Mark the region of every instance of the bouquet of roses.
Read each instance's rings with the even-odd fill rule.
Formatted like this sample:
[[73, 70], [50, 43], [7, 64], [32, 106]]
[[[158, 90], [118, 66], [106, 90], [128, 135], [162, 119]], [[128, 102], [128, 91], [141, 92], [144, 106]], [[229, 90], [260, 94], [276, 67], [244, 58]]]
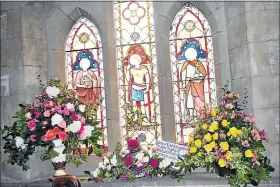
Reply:
[[189, 172], [193, 169], [200, 167], [206, 167], [208, 172], [210, 169], [215, 171], [220, 176], [224, 176], [228, 178], [229, 182], [232, 186], [238, 186], [250, 184], [258, 185], [262, 179], [267, 180], [269, 179], [269, 173], [275, 170], [270, 164], [270, 160], [261, 153], [266, 150], [265, 149], [262, 141], [267, 141], [268, 136], [266, 132], [257, 128], [253, 117], [245, 114], [239, 107], [237, 102], [240, 97], [237, 93], [227, 91], [224, 87], [224, 94], [222, 97], [222, 101], [217, 108], [202, 110], [200, 118], [196, 124], [195, 122], [196, 127], [192, 136], [189, 137], [189, 151], [183, 162], [179, 162], [176, 164]]
[[136, 178], [143, 177], [153, 177], [151, 176], [161, 177], [170, 174], [174, 177], [179, 178], [179, 174], [172, 168], [173, 164], [164, 159], [161, 158], [154, 152], [158, 149], [154, 146], [142, 145], [137, 141], [139, 140], [129, 138], [127, 141], [127, 145], [122, 147], [120, 143], [117, 143], [114, 153], [107, 153], [107, 156], [104, 157], [102, 162], [99, 163], [99, 167], [94, 171], [88, 172], [84, 172], [91, 176], [90, 180], [101, 181], [109, 181], [113, 179], [113, 178], [125, 180], [132, 180]]
[[76, 99], [74, 91], [68, 91], [66, 85], [62, 84], [60, 80], [51, 79], [41, 95], [36, 95], [36, 100], [29, 104], [23, 103], [19, 105], [21, 109], [15, 113], [15, 120], [12, 126], [5, 126], [2, 131], [3, 135], [5, 153], [9, 154], [8, 162], [12, 164], [16, 164], [20, 166], [25, 170], [29, 168], [27, 164], [30, 155], [34, 154], [36, 146], [47, 147], [46, 151], [41, 158], [43, 160], [50, 159], [54, 162], [56, 162], [67, 160], [77, 165], [81, 163], [80, 158], [84, 160], [87, 155], [79, 155], [82, 157], [71, 157], [70, 153], [72, 153], [74, 148], [78, 147], [82, 144], [90, 144], [95, 147], [96, 143], [101, 135], [99, 128], [97, 128], [98, 122], [96, 122], [96, 106], [87, 106], [81, 103]]

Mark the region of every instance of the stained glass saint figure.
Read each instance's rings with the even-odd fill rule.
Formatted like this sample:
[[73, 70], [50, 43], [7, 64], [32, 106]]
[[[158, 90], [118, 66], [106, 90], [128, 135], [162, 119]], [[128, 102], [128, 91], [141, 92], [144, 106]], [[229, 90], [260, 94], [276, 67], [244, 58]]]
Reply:
[[75, 78], [74, 87], [76, 90], [78, 99], [82, 102], [89, 105], [93, 105], [97, 103], [100, 91], [99, 85], [98, 83], [98, 79], [94, 72], [94, 71], [98, 69], [97, 61], [95, 60], [94, 60], [92, 52], [86, 50], [84, 51], [80, 51], [77, 56], [77, 58], [75, 64], [73, 68], [74, 71], [78, 71]]
[[[204, 82], [207, 75], [206, 69], [199, 59], [204, 59], [207, 55], [205, 51], [201, 49], [199, 42], [194, 39], [187, 39], [182, 45], [180, 53], [179, 51], [178, 60], [180, 61], [184, 61], [183, 65], [180, 71], [181, 82], [182, 86], [185, 90], [185, 110], [184, 114], [185, 114], [184, 118], [186, 122], [193, 120], [188, 117], [199, 115], [198, 114], [200, 109], [204, 107], [205, 102], [204, 93]], [[193, 102], [189, 102], [190, 99]]]

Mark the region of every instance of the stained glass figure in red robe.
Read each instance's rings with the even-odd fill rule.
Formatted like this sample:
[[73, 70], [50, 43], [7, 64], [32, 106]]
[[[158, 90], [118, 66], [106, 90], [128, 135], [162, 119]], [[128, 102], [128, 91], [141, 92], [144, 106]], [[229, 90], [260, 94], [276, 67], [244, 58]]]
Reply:
[[96, 60], [94, 60], [93, 55], [90, 51], [86, 50], [78, 53], [76, 61], [73, 68], [74, 71], [78, 71], [74, 80], [74, 87], [76, 90], [78, 99], [85, 104], [89, 105], [93, 105], [97, 103], [99, 98], [100, 90], [98, 82], [98, 78], [93, 71], [98, 69], [98, 64]]
[[182, 44], [181, 50], [178, 55], [178, 60], [183, 60], [185, 61], [180, 71], [180, 76], [182, 84], [185, 89], [185, 107], [186, 113], [185, 111], [186, 116], [184, 116], [185, 121], [191, 121], [194, 119], [187, 119], [193, 116], [197, 116], [200, 109], [204, 107], [205, 103], [204, 90], [204, 81], [207, 74], [205, 67], [199, 59], [206, 58], [207, 55], [205, 51], [201, 49], [199, 42], [194, 39], [189, 39]]

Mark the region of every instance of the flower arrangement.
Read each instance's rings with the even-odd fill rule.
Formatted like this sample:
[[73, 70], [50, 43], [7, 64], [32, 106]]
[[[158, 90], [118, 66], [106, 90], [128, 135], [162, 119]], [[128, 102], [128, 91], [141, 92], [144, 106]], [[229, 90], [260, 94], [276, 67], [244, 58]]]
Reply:
[[258, 185], [262, 179], [267, 181], [270, 177], [269, 174], [275, 170], [270, 164], [270, 160], [261, 153], [266, 150], [265, 149], [262, 141], [267, 141], [268, 136], [266, 132], [256, 127], [254, 117], [247, 115], [239, 108], [238, 101], [240, 97], [237, 93], [228, 91], [226, 86], [223, 90], [222, 100], [218, 107], [210, 109], [205, 109], [201, 111], [200, 119], [195, 124], [195, 129], [193, 134], [189, 138], [189, 151], [185, 157], [184, 161], [176, 163], [177, 166], [185, 169], [186, 171], [191, 172], [191, 169], [195, 169], [199, 167], [204, 167], [209, 171], [211, 170], [216, 172], [220, 176], [227, 177], [230, 185], [235, 186], [246, 186], [247, 184]]
[[128, 138], [126, 146], [122, 147], [120, 143], [117, 142], [115, 151], [111, 154], [109, 151], [103, 159], [103, 161], [99, 163], [99, 167], [94, 171], [86, 171], [85, 173], [90, 175], [90, 180], [100, 181], [105, 182], [111, 181], [113, 178], [125, 180], [126, 181], [141, 177], [161, 177], [166, 175], [170, 175], [175, 178], [179, 178], [182, 177], [179, 172], [171, 167], [175, 164], [159, 157], [155, 152], [158, 149], [154, 146], [142, 145], [136, 139]]
[[81, 160], [86, 160], [87, 155], [81, 154], [78, 156], [72, 156], [70, 153], [76, 148], [83, 144], [92, 145], [92, 150], [89, 152], [98, 151], [96, 142], [98, 141], [101, 135], [96, 118], [96, 106], [86, 106], [76, 99], [74, 90], [67, 90], [67, 86], [57, 79], [52, 79], [47, 82], [47, 87], [43, 87], [43, 93], [36, 96], [36, 99], [30, 104], [20, 103], [20, 108], [14, 116], [15, 120], [12, 126], [4, 126], [3, 130], [1, 129], [3, 135], [2, 137], [5, 142], [4, 147], [4, 151], [9, 154], [8, 163], [20, 165], [25, 171], [29, 168], [27, 161], [29, 160], [29, 156], [35, 152], [35, 147], [45, 147], [46, 151], [41, 157], [42, 160], [52, 159], [52, 163], [66, 162], [66, 160], [77, 165], [82, 164]]

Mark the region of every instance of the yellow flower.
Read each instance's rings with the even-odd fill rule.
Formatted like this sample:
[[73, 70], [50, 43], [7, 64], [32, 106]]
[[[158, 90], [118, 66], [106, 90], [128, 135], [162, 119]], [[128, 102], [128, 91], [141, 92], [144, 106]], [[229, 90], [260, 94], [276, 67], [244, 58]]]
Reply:
[[191, 136], [188, 138], [189, 142], [193, 142], [194, 141], [194, 137], [192, 136]]
[[227, 136], [231, 136], [231, 133], [229, 132], [228, 131]]
[[223, 159], [219, 159], [218, 163], [220, 167], [225, 167], [226, 165], [226, 161]]
[[217, 140], [219, 136], [218, 135], [216, 132], [214, 135], [213, 133], [213, 140]]
[[231, 151], [227, 151], [226, 154], [227, 155], [225, 155], [227, 160], [231, 160], [230, 159], [232, 156], [232, 152]]
[[231, 128], [230, 128], [229, 132], [232, 136], [236, 136], [237, 134], [237, 128], [233, 127]]
[[217, 113], [216, 109], [212, 109], [211, 111], [211, 115], [214, 117], [215, 117]]
[[242, 131], [241, 130], [237, 130], [237, 135], [241, 135], [242, 133]]
[[212, 151], [213, 148], [211, 144], [207, 144], [203, 146], [205, 147], [203, 148], [207, 151], [205, 152], [209, 152]]
[[213, 132], [217, 130], [218, 130], [218, 122], [214, 121], [215, 122], [212, 122], [208, 130], [209, 132]]
[[196, 153], [197, 152], [197, 148], [195, 147], [190, 147], [190, 152], [192, 153]]
[[213, 147], [211, 148], [215, 148], [217, 144], [215, 143], [217, 142], [213, 141], [209, 144]]
[[249, 149], [245, 151], [245, 156], [249, 158], [253, 156], [253, 154], [252, 150]]
[[221, 142], [219, 145], [223, 150], [227, 151], [229, 148], [229, 146], [227, 142]]
[[199, 148], [200, 147], [201, 147], [202, 142], [200, 141], [202, 140], [198, 139], [196, 140], [195, 141], [195, 146]]
[[212, 139], [212, 135], [209, 133], [207, 133], [204, 137], [204, 139], [208, 142], [210, 142]]
[[202, 156], [203, 153], [202, 152], [198, 152], [197, 154], [199, 157]]
[[202, 126], [202, 129], [207, 130], [208, 126], [205, 122]]
[[222, 120], [222, 123], [221, 123], [223, 127], [225, 127], [229, 125], [231, 123], [226, 120]]

